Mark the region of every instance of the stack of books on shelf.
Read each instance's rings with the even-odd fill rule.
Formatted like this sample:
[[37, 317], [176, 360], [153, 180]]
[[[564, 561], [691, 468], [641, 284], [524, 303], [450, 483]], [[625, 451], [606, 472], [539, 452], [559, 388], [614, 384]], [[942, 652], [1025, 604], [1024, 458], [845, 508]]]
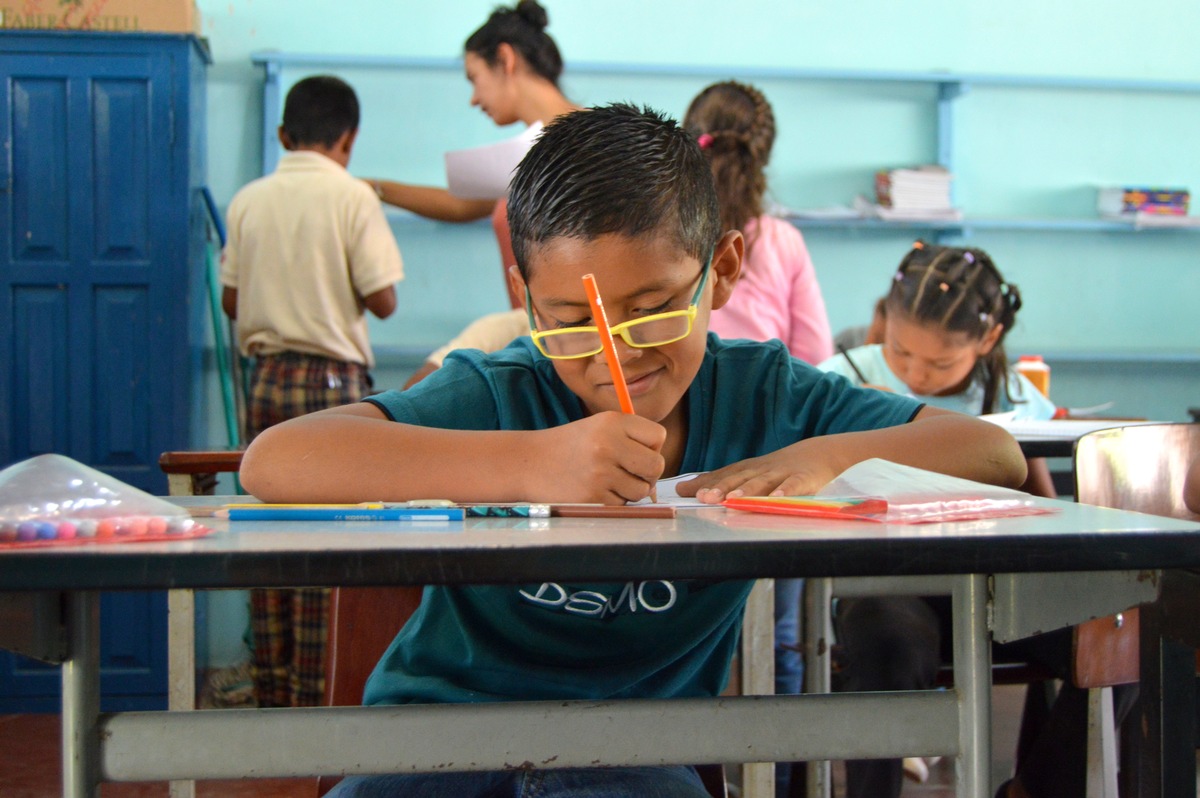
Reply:
[[1131, 222], [1136, 227], [1189, 227], [1200, 226], [1200, 217], [1188, 217], [1190, 193], [1187, 189], [1140, 187], [1101, 187], [1097, 195], [1097, 211], [1104, 218]]
[[952, 174], [944, 168], [936, 165], [924, 165], [916, 167], [881, 170], [875, 174], [876, 213], [881, 219], [902, 220], [957, 220], [962, 218], [961, 211], [952, 206], [950, 192]]

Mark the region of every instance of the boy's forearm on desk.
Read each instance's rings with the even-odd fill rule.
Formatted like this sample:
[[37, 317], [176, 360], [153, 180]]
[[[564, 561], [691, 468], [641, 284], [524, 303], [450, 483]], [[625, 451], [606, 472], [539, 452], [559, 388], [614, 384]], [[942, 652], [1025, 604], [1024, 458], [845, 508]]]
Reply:
[[1004, 430], [969, 416], [925, 407], [911, 423], [883, 429], [810, 439], [797, 445], [816, 447], [837, 463], [839, 472], [866, 459], [879, 458], [902, 464], [981, 482], [1015, 488], [1022, 484], [1026, 475], [1025, 460], [1016, 441]]
[[459, 501], [508, 501], [523, 492], [518, 482], [526, 476], [521, 461], [528, 433], [459, 431], [418, 427], [350, 414], [316, 413], [265, 430], [246, 452], [241, 471], [242, 482], [254, 496], [269, 502], [324, 502], [403, 501], [418, 498], [438, 498]]

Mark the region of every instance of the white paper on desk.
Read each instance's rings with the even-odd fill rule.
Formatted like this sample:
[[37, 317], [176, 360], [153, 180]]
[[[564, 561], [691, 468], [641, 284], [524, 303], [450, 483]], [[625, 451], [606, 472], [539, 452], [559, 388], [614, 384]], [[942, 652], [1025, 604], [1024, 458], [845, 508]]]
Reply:
[[[658, 505], [668, 505], [680, 508], [711, 508], [720, 506], [700, 502], [693, 497], [680, 496], [677, 490], [677, 484], [692, 479], [699, 475], [698, 471], [679, 475], [675, 477], [659, 480], [656, 485]], [[646, 505], [652, 504], [649, 497], [633, 504]]]
[[506, 196], [512, 174], [542, 129], [541, 123], [535, 123], [517, 136], [491, 145], [447, 152], [445, 156], [448, 189], [451, 194], [464, 199], [481, 199], [496, 200]]
[[815, 497], [832, 499], [881, 498], [888, 502], [887, 514], [880, 520], [890, 523], [912, 524], [956, 521], [1052, 513], [1057, 511], [1040, 503], [1028, 493], [945, 475], [873, 457], [852, 466], [818, 492]]

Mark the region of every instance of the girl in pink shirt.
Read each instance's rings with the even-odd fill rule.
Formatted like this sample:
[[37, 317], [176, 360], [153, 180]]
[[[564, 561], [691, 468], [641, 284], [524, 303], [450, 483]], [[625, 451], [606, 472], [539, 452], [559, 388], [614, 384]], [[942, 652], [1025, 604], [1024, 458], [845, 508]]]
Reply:
[[[740, 278], [728, 303], [711, 313], [709, 328], [723, 338], [745, 338], [761, 341], [780, 339], [794, 357], [814, 365], [833, 355], [832, 337], [824, 303], [812, 263], [800, 232], [790, 223], [764, 213], [763, 200], [767, 187], [765, 170], [775, 138], [775, 122], [772, 109], [760, 91], [749, 85], [728, 81], [708, 85], [692, 102], [684, 118], [684, 127], [695, 136], [710, 162], [718, 197], [723, 230], [739, 229], [747, 240]], [[775, 693], [793, 694], [802, 692], [804, 665], [800, 654], [799, 619], [803, 579], [775, 580]], [[793, 782], [802, 788], [805, 771], [798, 763], [776, 763], [776, 797], [791, 795]]]
[[710, 160], [719, 198], [724, 229], [739, 229], [746, 238], [746, 254], [740, 279], [730, 302], [712, 314], [709, 328], [723, 338], [780, 339], [794, 356], [815, 365], [833, 354], [832, 337], [824, 303], [810, 256], [800, 233], [792, 224], [763, 212], [763, 200], [767, 187], [765, 171], [776, 135], [773, 110], [760, 91], [749, 85], [728, 81], [709, 85], [693, 100], [684, 118], [684, 126], [695, 135]]

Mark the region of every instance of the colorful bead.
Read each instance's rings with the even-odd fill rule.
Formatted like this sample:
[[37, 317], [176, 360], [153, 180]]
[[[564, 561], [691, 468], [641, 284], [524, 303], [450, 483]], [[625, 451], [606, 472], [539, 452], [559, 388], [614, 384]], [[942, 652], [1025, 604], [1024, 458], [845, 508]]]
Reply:
[[182, 534], [191, 530], [195, 523], [192, 518], [171, 518], [168, 523], [167, 530], [168, 534]]

